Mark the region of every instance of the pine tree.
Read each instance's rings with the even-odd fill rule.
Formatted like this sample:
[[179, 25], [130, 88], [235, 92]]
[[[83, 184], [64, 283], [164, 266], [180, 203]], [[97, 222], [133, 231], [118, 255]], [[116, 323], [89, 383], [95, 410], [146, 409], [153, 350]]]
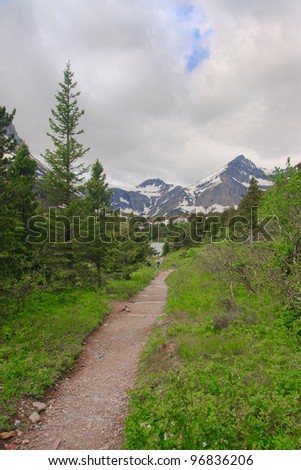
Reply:
[[97, 160], [91, 169], [91, 176], [86, 185], [87, 196], [85, 202], [87, 209], [88, 216], [87, 221], [89, 236], [92, 240], [81, 246], [81, 253], [85, 260], [89, 260], [95, 267], [96, 271], [96, 278], [98, 286], [101, 286], [103, 282], [103, 276], [107, 268], [108, 260], [112, 252], [113, 238], [111, 243], [108, 237], [106, 221], [106, 211], [109, 209], [111, 192], [109, 190], [102, 164]]
[[7, 155], [12, 155], [15, 150], [17, 144], [14, 136], [9, 134], [7, 130], [12, 123], [15, 115], [15, 109], [9, 114], [4, 106], [1, 106], [0, 109], [0, 208], [4, 207], [6, 202], [5, 199], [5, 188], [7, 180], [7, 172], [8, 162]]
[[58, 206], [62, 205], [69, 207], [72, 201], [80, 190], [83, 179], [83, 175], [88, 169], [84, 163], [78, 163], [90, 149], [78, 142], [77, 137], [85, 131], [78, 129], [80, 117], [84, 115], [84, 110], [80, 110], [77, 101], [80, 92], [75, 90], [77, 83], [73, 81], [74, 74], [71, 70], [70, 62], [68, 62], [64, 71], [64, 75], [63, 82], [59, 83], [60, 88], [56, 98], [57, 103], [55, 109], [51, 110], [52, 117], [49, 118], [49, 122], [51, 133], [46, 134], [51, 138], [54, 148], [53, 150], [47, 149], [44, 157], [50, 168], [44, 179], [44, 185], [50, 202]]
[[[53, 259], [59, 259], [66, 282], [75, 278], [73, 248], [72, 241], [72, 218], [77, 207], [78, 194], [82, 188], [83, 176], [88, 168], [81, 160], [88, 151], [77, 139], [84, 131], [78, 129], [80, 119], [84, 114], [84, 110], [79, 109], [77, 99], [81, 92], [76, 91], [77, 82], [73, 80], [74, 74], [71, 70], [70, 62], [68, 62], [63, 73], [63, 81], [59, 83], [59, 90], [56, 96], [56, 106], [51, 111], [51, 115], [49, 119], [50, 131], [47, 135], [52, 139], [53, 150], [46, 149], [44, 157], [50, 168], [43, 179], [42, 188], [47, 197], [49, 204], [54, 205], [59, 209], [57, 215], [69, 218], [63, 232], [57, 228], [55, 221], [50, 221], [51, 233], [55, 240], [60, 239], [60, 243], [54, 243], [48, 250], [53, 253]], [[53, 271], [58, 274], [59, 266]]]
[[[230, 224], [229, 228], [232, 240], [241, 241], [258, 241], [259, 210], [259, 208], [262, 203], [264, 192], [260, 187], [256, 179], [252, 176], [248, 191], [240, 203], [237, 210], [237, 216], [230, 220]], [[233, 226], [234, 221], [237, 227]]]
[[91, 210], [99, 214], [102, 209], [109, 207], [110, 203], [111, 191], [108, 190], [108, 184], [106, 181], [106, 176], [102, 165], [98, 159], [97, 159], [91, 170], [91, 177], [86, 185], [86, 189], [88, 194], [86, 202], [90, 207]]
[[9, 211], [9, 217], [6, 225], [5, 232], [7, 241], [3, 267], [3, 271], [6, 272], [6, 279], [10, 278], [16, 286], [20, 281], [26, 291], [29, 286], [28, 281], [31, 277], [30, 275], [25, 283], [24, 275], [32, 269], [32, 259], [35, 247], [27, 242], [27, 237], [29, 233], [28, 224], [30, 219], [35, 213], [37, 206], [35, 199], [36, 194], [34, 189], [35, 185], [36, 163], [31, 157], [27, 146], [24, 142], [17, 150], [14, 158], [10, 163], [7, 172], [7, 188], [6, 199]]
[[116, 213], [115, 234], [117, 243], [114, 247], [112, 256], [113, 268], [122, 277], [129, 280], [131, 275], [140, 265], [145, 264], [147, 259], [152, 253], [150, 246], [149, 235], [146, 230], [140, 230], [145, 222], [143, 217], [140, 218], [132, 214], [128, 216], [126, 221], [122, 218], [118, 217]]
[[27, 225], [29, 220], [34, 214], [37, 207], [35, 186], [35, 177], [37, 166], [36, 162], [32, 159], [27, 145], [24, 142], [17, 150], [14, 160], [9, 170], [10, 180], [9, 187], [10, 185], [10, 193], [13, 199], [13, 206], [16, 212], [24, 227], [24, 242], [27, 235]]
[[247, 217], [251, 217], [251, 209], [257, 207], [259, 207], [262, 201], [264, 192], [260, 189], [260, 187], [258, 183], [254, 177], [250, 178], [250, 183], [249, 188], [247, 193], [240, 203], [238, 209], [238, 214]]
[[[8, 167], [13, 160], [13, 153], [16, 147], [16, 141], [14, 136], [8, 134], [8, 127], [12, 124], [15, 113], [15, 109], [11, 113], [7, 113], [6, 109], [3, 105], [0, 109], [0, 277], [6, 277], [10, 274], [12, 267], [12, 256], [16, 243], [16, 236], [19, 227], [18, 220], [16, 219], [11, 207], [12, 199], [8, 185]], [[11, 155], [11, 157], [7, 159], [7, 155]]]
[[3, 162], [5, 154], [9, 154], [13, 153], [17, 145], [16, 140], [14, 135], [8, 133], [8, 127], [12, 124], [15, 114], [15, 110], [12, 111], [12, 113], [7, 113], [6, 107], [0, 105], [0, 162]]

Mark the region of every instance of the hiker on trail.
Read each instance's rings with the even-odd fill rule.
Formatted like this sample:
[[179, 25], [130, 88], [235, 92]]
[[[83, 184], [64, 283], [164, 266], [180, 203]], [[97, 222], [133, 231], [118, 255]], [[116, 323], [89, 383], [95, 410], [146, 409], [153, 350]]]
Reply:
[[146, 263], [148, 267], [151, 267], [151, 263], [150, 260], [146, 260], [148, 261]]
[[160, 259], [157, 259], [156, 262], [156, 269], [158, 270], [160, 267]]

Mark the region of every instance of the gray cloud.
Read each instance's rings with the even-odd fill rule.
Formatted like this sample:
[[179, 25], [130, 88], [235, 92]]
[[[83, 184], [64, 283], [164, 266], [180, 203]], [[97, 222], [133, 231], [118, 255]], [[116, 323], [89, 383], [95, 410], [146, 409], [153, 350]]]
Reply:
[[[17, 110], [15, 121], [19, 133], [27, 142], [33, 154], [39, 156], [51, 144], [47, 136], [48, 120], [65, 64], [70, 58], [81, 95], [79, 101], [86, 112], [81, 123], [85, 131], [83, 142], [92, 148], [87, 159], [89, 163], [100, 157], [111, 181], [134, 185], [148, 177], [157, 176], [173, 182], [192, 183], [223, 165], [241, 152], [263, 166], [283, 165], [289, 155], [301, 161], [301, 99], [299, 88], [301, 69], [301, 37], [299, 33], [301, 6], [299, 0], [256, 1], [246, 2], [239, 0], [199, 0], [183, 1], [153, 0], [149, 3], [138, 0], [54, 0], [46, 3], [39, 0], [0, 0], [0, 72], [1, 76], [0, 103]], [[209, 52], [189, 74], [186, 65], [199, 44], [200, 48]]]

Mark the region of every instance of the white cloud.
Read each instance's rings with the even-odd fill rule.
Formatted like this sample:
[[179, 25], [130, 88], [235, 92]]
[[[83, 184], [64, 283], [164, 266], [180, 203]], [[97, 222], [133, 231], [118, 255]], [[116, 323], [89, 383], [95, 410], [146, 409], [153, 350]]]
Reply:
[[[300, 33], [301, 5], [298, 0], [284, 0], [243, 2], [239, 0], [197, 0], [185, 1], [153, 0], [149, 3], [138, 0], [54, 0], [46, 3], [39, 0], [9, 0], [0, 3], [1, 58], [0, 67], [1, 80], [0, 103], [9, 108], [17, 107], [15, 122], [18, 130], [37, 157], [51, 144], [47, 137], [48, 119], [65, 63], [70, 59], [81, 94], [79, 103], [87, 111], [81, 122], [85, 130], [84, 143], [90, 146], [89, 163], [101, 158], [110, 180], [131, 184], [153, 176], [180, 183], [192, 183], [213, 171], [241, 153], [263, 166], [283, 165], [287, 156], [294, 156], [295, 161], [301, 160], [301, 99], [299, 89], [301, 70], [301, 38]], [[208, 57], [188, 73], [187, 63], [198, 48], [208, 51]]]

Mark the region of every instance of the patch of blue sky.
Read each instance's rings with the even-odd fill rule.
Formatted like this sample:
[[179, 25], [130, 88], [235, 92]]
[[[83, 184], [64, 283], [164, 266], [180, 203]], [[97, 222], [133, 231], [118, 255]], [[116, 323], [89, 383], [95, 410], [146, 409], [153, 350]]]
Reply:
[[193, 32], [193, 38], [197, 41], [203, 41], [207, 39], [212, 33], [212, 29], [210, 28], [205, 31], [202, 34], [201, 31], [197, 28], [195, 28]]
[[195, 30], [194, 28], [193, 35], [194, 39], [198, 41], [201, 40], [202, 40], [203, 37], [199, 29], [197, 27]]
[[206, 15], [202, 8], [194, 4], [194, 0], [190, 0], [191, 3], [184, 5], [179, 5], [172, 7], [173, 16], [173, 20], [176, 21], [175, 27], [180, 43], [178, 52], [181, 57], [184, 58], [186, 71], [190, 73], [198, 67], [203, 62], [209, 59], [210, 54], [209, 51], [208, 36], [213, 32], [210, 28], [206, 30]]
[[194, 70], [203, 62], [209, 59], [209, 51], [205, 49], [201, 48], [197, 48], [199, 49], [194, 49], [192, 53], [187, 57], [186, 68], [186, 70], [190, 73]]
[[192, 5], [186, 5], [188, 6], [184, 6], [176, 8], [176, 13], [179, 20], [184, 21], [189, 21], [192, 19], [194, 11], [194, 6]]
[[210, 55], [208, 45], [208, 37], [212, 32], [211, 28], [205, 31], [206, 32], [201, 32], [199, 28], [195, 28], [192, 33], [192, 39], [191, 53], [186, 56], [186, 71], [191, 72], [199, 66], [203, 62], [209, 59]]

